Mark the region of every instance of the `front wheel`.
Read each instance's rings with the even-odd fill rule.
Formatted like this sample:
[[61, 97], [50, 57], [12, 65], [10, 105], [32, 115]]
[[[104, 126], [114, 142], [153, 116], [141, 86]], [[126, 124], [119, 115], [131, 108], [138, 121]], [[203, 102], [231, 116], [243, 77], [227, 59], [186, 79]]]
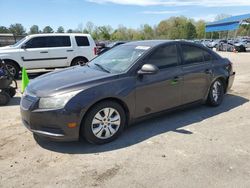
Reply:
[[224, 96], [224, 85], [222, 81], [218, 79], [214, 81], [210, 88], [209, 94], [207, 99], [207, 103], [212, 106], [218, 106], [222, 103]]
[[77, 58], [73, 60], [71, 64], [71, 66], [75, 66], [79, 65], [83, 66], [84, 65], [88, 62], [86, 59], [82, 58]]
[[16, 79], [19, 77], [20, 68], [14, 63], [10, 61], [6, 61], [6, 66], [11, 75]]
[[110, 142], [117, 138], [124, 128], [126, 120], [126, 116], [124, 110], [118, 103], [111, 101], [106, 101], [99, 103], [93, 107], [91, 109], [86, 115], [85, 119], [82, 126], [81, 133], [85, 138], [88, 142], [96, 144], [102, 144]]

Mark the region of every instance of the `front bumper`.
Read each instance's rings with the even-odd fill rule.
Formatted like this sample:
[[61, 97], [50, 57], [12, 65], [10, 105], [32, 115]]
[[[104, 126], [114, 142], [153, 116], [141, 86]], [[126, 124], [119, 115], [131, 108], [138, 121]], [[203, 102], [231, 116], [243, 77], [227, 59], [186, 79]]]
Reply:
[[[21, 100], [20, 109], [21, 113], [22, 121], [26, 128], [28, 129], [36, 135], [49, 138], [53, 140], [64, 141], [75, 141], [79, 139], [80, 124], [81, 124], [80, 118], [78, 114], [73, 112], [70, 112], [64, 109], [52, 110], [42, 110], [37, 108], [39, 99], [35, 97], [28, 96], [24, 96]], [[69, 128], [67, 125], [72, 122], [76, 122], [77, 126], [73, 128]]]

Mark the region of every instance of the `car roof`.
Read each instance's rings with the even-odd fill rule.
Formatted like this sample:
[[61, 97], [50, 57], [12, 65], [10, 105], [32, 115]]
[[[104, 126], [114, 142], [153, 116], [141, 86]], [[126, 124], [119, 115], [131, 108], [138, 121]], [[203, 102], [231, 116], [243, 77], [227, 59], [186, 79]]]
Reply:
[[42, 33], [40, 34], [32, 34], [28, 36], [91, 36], [89, 34], [75, 33]]
[[145, 46], [154, 47], [160, 45], [174, 42], [177, 43], [182, 43], [189, 44], [202, 47], [202, 45], [199, 45], [192, 41], [180, 40], [144, 40], [140, 41], [134, 41], [123, 44], [124, 45], [130, 45], [141, 46]]
[[152, 47], [157, 46], [161, 44], [172, 42], [174, 41], [172, 40], [143, 40], [141, 41], [134, 41], [123, 44], [124, 45], [128, 45], [143, 46], [148, 46]]

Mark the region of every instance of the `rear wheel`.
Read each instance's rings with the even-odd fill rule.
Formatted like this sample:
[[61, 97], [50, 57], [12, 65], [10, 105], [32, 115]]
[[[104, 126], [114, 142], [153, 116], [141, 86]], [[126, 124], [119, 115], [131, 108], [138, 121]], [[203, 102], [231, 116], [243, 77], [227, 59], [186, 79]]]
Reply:
[[87, 114], [82, 126], [81, 133], [85, 138], [88, 142], [96, 144], [102, 144], [110, 142], [117, 138], [124, 128], [126, 120], [126, 116], [124, 110], [118, 103], [111, 101], [105, 101], [100, 103], [99, 103], [93, 107], [91, 109]]
[[5, 61], [6, 65], [6, 66], [8, 70], [15, 79], [17, 79], [19, 76], [20, 69], [16, 64], [11, 61]]
[[218, 106], [222, 103], [224, 96], [224, 83], [219, 79], [218, 79], [214, 81], [210, 88], [209, 94], [207, 99], [207, 103], [212, 106]]
[[83, 58], [77, 58], [73, 60], [71, 64], [71, 66], [84, 65], [88, 62], [87, 59]]
[[6, 90], [10, 96], [11, 98], [15, 96], [16, 92], [16, 89], [12, 87], [11, 87], [7, 89]]
[[11, 98], [9, 94], [3, 90], [3, 91], [0, 92], [0, 106], [1, 106], [5, 105], [9, 103], [10, 99]]

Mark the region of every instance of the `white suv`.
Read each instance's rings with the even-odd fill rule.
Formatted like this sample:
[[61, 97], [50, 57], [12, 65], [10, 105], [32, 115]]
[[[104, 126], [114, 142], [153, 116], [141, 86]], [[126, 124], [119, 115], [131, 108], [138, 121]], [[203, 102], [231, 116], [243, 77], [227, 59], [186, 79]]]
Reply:
[[17, 78], [22, 67], [29, 69], [54, 68], [73, 66], [75, 65], [84, 64], [94, 58], [97, 54], [97, 49], [94, 41], [89, 34], [54, 34], [40, 34], [30, 35], [24, 38], [12, 46], [0, 47], [0, 58], [4, 60], [8, 68], [13, 75]]

